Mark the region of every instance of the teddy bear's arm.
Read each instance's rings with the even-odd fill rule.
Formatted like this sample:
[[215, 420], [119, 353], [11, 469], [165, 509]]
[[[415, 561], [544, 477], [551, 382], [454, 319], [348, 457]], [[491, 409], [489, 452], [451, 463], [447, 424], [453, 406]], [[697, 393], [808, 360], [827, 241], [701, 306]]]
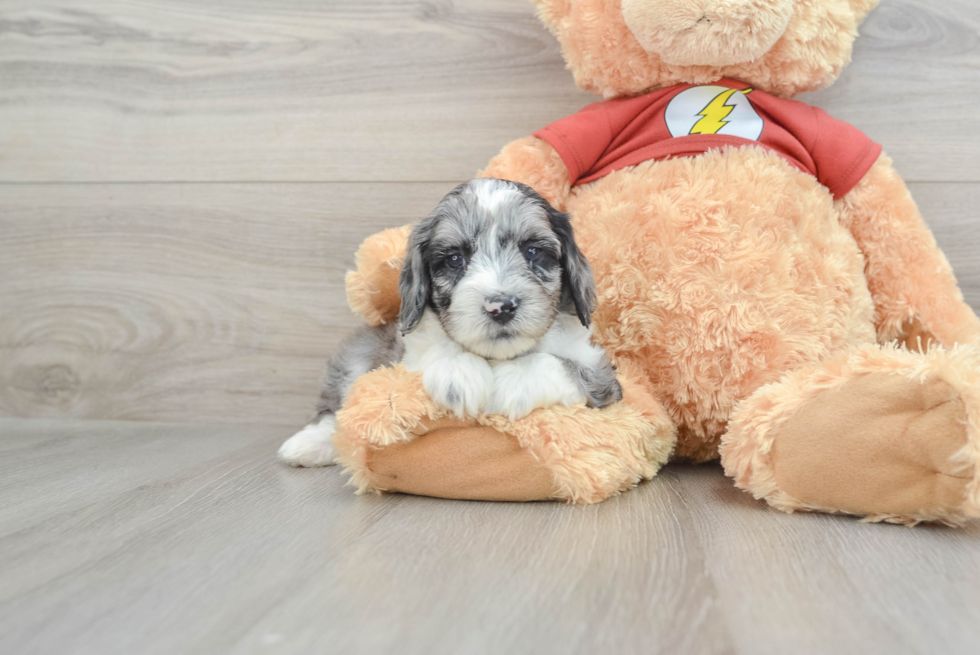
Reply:
[[843, 224], [849, 228], [866, 258], [865, 271], [876, 309], [876, 329], [879, 342], [903, 341], [911, 348], [917, 348], [920, 336], [923, 348], [931, 338], [947, 346], [956, 343], [980, 343], [980, 321], [964, 300], [950, 265], [923, 219], [907, 188], [887, 156], [882, 154], [861, 181], [837, 203]]
[[509, 143], [492, 159], [484, 170], [478, 173], [478, 177], [491, 177], [524, 183], [531, 187], [558, 209], [563, 211], [571, 188], [571, 181], [566, 167], [561, 157], [549, 143], [536, 137], [530, 136]]

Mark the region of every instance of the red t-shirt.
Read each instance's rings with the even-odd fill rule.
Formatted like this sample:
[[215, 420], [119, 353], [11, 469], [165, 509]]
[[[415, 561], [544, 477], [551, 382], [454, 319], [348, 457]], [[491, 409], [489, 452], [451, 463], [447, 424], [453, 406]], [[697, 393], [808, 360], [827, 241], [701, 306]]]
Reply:
[[833, 118], [822, 110], [797, 101], [778, 98], [733, 80], [724, 79], [711, 85], [676, 85], [641, 96], [594, 103], [573, 115], [552, 123], [533, 135], [548, 142], [562, 157], [574, 185], [593, 181], [614, 171], [646, 161], [682, 156], [696, 156], [709, 150], [726, 146], [758, 145], [777, 153], [798, 169], [812, 174], [837, 198], [842, 197], [858, 183], [878, 158], [882, 148], [853, 126]]

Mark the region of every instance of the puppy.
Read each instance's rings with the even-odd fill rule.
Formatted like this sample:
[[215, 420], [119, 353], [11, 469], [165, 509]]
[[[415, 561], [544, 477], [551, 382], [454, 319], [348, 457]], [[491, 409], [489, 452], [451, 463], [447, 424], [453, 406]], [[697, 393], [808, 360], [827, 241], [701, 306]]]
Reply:
[[333, 463], [335, 416], [355, 378], [376, 368], [401, 361], [410, 370], [422, 372], [423, 386], [432, 399], [459, 418], [498, 413], [517, 420], [536, 408], [581, 403], [600, 408], [621, 400], [622, 391], [605, 351], [591, 341], [590, 318], [597, 300], [591, 268], [575, 243], [569, 218], [524, 184], [489, 178], [469, 181], [453, 189], [412, 232], [400, 280], [401, 309], [397, 323], [362, 330], [347, 339], [329, 360], [315, 420], [284, 443], [278, 452], [281, 460], [293, 466], [321, 466]]

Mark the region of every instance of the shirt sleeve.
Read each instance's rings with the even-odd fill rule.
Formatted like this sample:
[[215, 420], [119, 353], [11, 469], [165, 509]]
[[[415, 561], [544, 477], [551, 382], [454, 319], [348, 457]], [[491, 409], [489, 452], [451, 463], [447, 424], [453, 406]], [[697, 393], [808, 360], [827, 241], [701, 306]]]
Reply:
[[592, 103], [575, 114], [554, 122], [532, 135], [547, 142], [558, 152], [566, 166], [573, 186], [596, 163], [612, 141], [612, 130], [607, 109], [603, 103]]
[[816, 136], [811, 149], [811, 153], [816, 169], [818, 181], [830, 190], [835, 199], [839, 199], [852, 190], [876, 162], [883, 148], [852, 125], [834, 118], [822, 110], [814, 107]]

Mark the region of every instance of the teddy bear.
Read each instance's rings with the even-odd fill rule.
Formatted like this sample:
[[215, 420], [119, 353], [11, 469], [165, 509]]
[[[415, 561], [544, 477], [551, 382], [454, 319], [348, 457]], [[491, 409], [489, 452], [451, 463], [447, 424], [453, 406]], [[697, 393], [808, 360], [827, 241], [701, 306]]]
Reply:
[[[373, 371], [357, 381], [337, 419], [339, 460], [359, 491], [393, 491], [449, 498], [598, 502], [655, 476], [660, 467], [674, 458], [699, 462], [719, 459], [735, 485], [783, 512], [818, 511], [911, 525], [928, 520], [957, 526], [980, 511], [980, 321], [963, 299], [952, 271], [888, 156], [861, 131], [791, 97], [832, 84], [848, 62], [859, 23], [878, 0], [537, 0], [538, 15], [558, 40], [577, 85], [603, 99], [505, 146], [479, 175], [524, 182], [573, 219], [575, 237], [594, 269], [598, 298], [592, 336], [614, 359], [624, 400], [602, 411], [583, 406], [542, 408], [515, 422], [498, 415], [456, 420], [426, 397], [418, 375], [398, 366]], [[375, 234], [363, 244], [347, 280], [349, 305], [372, 325], [395, 319], [399, 305], [397, 280], [410, 227]]]

